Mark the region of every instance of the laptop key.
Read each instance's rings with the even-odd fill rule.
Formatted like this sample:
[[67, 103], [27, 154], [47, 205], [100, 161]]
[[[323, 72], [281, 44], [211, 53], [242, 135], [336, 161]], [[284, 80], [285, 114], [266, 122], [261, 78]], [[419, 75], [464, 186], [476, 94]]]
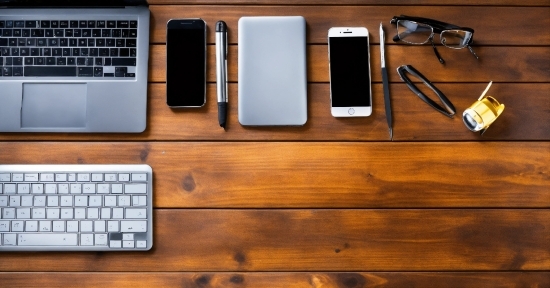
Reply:
[[15, 67], [13, 67], [13, 76], [23, 76], [23, 67], [19, 66]]
[[2, 75], [5, 76], [12, 76], [12, 67], [3, 67], [2, 70]]
[[136, 58], [112, 58], [112, 65], [115, 66], [136, 66]]
[[37, 21], [35, 20], [28, 20], [26, 21], [25, 22], [25, 28], [36, 28], [37, 26]]
[[78, 67], [78, 76], [81, 77], [93, 77], [93, 67]]
[[23, 21], [15, 21], [14, 23], [14, 27], [19, 28], [25, 28], [25, 22]]
[[33, 66], [29, 66], [24, 68], [24, 76], [53, 76], [51, 77], [57, 76], [61, 77], [62, 76], [77, 76], [76, 67], [58, 66], [48, 67], [44, 66], [40, 67]]
[[94, 77], [102, 77], [103, 75], [103, 67], [94, 67]]
[[127, 71], [127, 67], [115, 67], [115, 77], [125, 77], [125, 75]]

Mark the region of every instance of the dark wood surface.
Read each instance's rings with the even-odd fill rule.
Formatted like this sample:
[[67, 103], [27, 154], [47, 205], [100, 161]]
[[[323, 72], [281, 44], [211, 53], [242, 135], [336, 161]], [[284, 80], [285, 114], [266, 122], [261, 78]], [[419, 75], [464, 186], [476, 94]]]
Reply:
[[[147, 163], [154, 169], [154, 243], [152, 251], [123, 253], [4, 253], [0, 255], [0, 287], [162, 287], [550, 287], [550, 29], [550, 2], [541, 0], [379, 1], [263, 0], [200, 1], [150, 0], [151, 24], [147, 131], [139, 134], [124, 134], [0, 133], [0, 164]], [[307, 20], [308, 66], [308, 123], [302, 127], [243, 128], [238, 122], [237, 21], [241, 16], [302, 15]], [[327, 43], [327, 30], [334, 26], [364, 26], [370, 30], [374, 110], [370, 118], [338, 119], [330, 115]], [[169, 18], [203, 17], [208, 24], [208, 65], [207, 106], [193, 110], [170, 110], [165, 103], [165, 23]], [[483, 137], [467, 130], [459, 116], [449, 120], [422, 102], [401, 81], [394, 69], [403, 64], [412, 64], [446, 94], [460, 113], [475, 101], [490, 80], [495, 81], [489, 93], [507, 106], [504, 112]], [[430, 45], [413, 46], [394, 43], [390, 17], [401, 14], [428, 17], [475, 29], [474, 46], [479, 62], [465, 49], [456, 51], [437, 46], [447, 65], [438, 62]], [[229, 25], [229, 90], [230, 104], [228, 129], [225, 133], [217, 124], [214, 48], [214, 23], [223, 19]], [[387, 62], [394, 119], [394, 140], [389, 140], [381, 82], [378, 26], [381, 21], [385, 25]]]

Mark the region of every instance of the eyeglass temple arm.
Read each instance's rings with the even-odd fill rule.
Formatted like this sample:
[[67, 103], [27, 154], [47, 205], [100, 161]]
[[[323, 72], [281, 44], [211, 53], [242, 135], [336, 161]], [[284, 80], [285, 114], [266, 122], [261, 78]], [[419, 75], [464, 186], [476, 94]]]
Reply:
[[467, 46], [469, 50], [478, 61], [479, 59], [478, 55], [474, 52], [473, 48], [468, 44]]
[[431, 37], [430, 35], [430, 39], [429, 39], [432, 45], [434, 51], [438, 59], [441, 64], [445, 64], [445, 62], [443, 58], [441, 57], [433, 41], [433, 33]]
[[[398, 74], [403, 81], [407, 84], [408, 88], [426, 103], [433, 108], [439, 112], [450, 118], [451, 118], [455, 115], [456, 111], [454, 106], [449, 99], [422, 74], [411, 65], [403, 65], [397, 68]], [[442, 107], [422, 93], [407, 76], [405, 72], [407, 72], [421, 80], [428, 87], [436, 94], [443, 104], [444, 104], [445, 108]]]

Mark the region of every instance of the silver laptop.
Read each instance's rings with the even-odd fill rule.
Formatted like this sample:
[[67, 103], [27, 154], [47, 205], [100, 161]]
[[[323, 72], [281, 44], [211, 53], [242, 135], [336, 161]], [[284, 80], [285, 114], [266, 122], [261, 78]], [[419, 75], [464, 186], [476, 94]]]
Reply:
[[149, 46], [149, 10], [145, 1], [96, 0], [92, 1], [74, 0], [48, 1], [33, 0], [0, 0], [0, 132], [143, 132], [146, 128], [147, 82]]

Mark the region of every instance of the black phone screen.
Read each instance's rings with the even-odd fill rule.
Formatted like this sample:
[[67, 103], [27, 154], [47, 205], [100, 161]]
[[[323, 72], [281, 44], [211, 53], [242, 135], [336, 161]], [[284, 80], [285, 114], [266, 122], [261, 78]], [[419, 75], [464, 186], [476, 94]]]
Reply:
[[357, 37], [329, 37], [330, 68], [330, 83], [332, 107], [354, 107], [371, 106], [370, 100], [371, 86], [369, 60], [369, 44], [367, 35]]
[[206, 59], [205, 24], [203, 20], [197, 19], [188, 19], [184, 20], [170, 20], [167, 25], [167, 37], [166, 41], [167, 57], [167, 70], [166, 81], [167, 105], [173, 107], [198, 107], [203, 106], [206, 100], [206, 81], [205, 77], [206, 63]]

